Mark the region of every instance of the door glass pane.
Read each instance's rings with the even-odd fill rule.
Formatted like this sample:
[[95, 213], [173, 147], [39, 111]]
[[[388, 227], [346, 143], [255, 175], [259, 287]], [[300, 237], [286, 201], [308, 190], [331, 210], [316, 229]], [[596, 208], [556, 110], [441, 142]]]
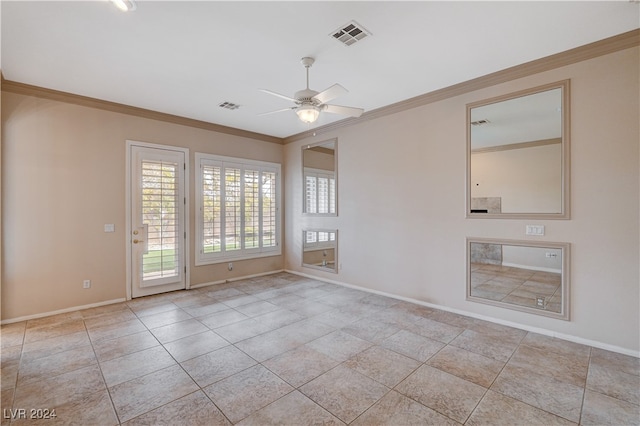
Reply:
[[146, 161], [142, 162], [141, 180], [142, 188], [142, 223], [147, 226], [147, 242], [147, 253], [143, 255], [143, 281], [147, 280], [177, 276], [179, 275], [178, 248], [178, 224], [177, 220], [178, 194], [177, 182], [178, 164], [173, 162], [155, 161]]

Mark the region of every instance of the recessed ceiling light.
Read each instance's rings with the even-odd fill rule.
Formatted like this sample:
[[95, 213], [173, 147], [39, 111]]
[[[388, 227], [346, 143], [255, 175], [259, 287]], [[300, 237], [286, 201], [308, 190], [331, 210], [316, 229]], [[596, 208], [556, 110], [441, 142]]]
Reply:
[[112, 3], [121, 10], [126, 12], [128, 11], [132, 11], [136, 10], [136, 4], [134, 0], [111, 0]]

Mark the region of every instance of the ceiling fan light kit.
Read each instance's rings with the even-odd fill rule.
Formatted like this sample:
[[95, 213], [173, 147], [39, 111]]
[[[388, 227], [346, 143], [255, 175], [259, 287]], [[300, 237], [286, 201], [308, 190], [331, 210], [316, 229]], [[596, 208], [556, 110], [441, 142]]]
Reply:
[[318, 118], [321, 111], [325, 111], [331, 113], [346, 115], [352, 117], [358, 117], [365, 111], [361, 108], [358, 108], [334, 105], [330, 105], [326, 103], [348, 92], [344, 87], [339, 84], [335, 84], [321, 92], [318, 92], [309, 88], [309, 69], [315, 61], [312, 57], [305, 57], [300, 60], [306, 71], [306, 88], [295, 93], [293, 98], [269, 90], [259, 89], [263, 92], [294, 102], [296, 106], [265, 113], [259, 115], [264, 115], [291, 110], [295, 110], [300, 120], [305, 123], [310, 124], [315, 122]]
[[319, 115], [320, 111], [318, 108], [312, 105], [304, 105], [295, 110], [300, 120], [305, 123], [312, 123], [316, 121]]
[[136, 9], [136, 4], [134, 0], [111, 0], [112, 3], [119, 9], [124, 12], [137, 10]]

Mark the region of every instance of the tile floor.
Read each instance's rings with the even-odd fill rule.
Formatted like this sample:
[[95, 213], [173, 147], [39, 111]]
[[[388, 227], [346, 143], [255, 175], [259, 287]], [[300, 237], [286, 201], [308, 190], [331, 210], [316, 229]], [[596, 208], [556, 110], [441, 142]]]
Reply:
[[[527, 269], [489, 264], [471, 263], [471, 296], [533, 308], [542, 309], [553, 312], [560, 313], [561, 309], [562, 292], [561, 285], [562, 278], [560, 273], [528, 270]], [[544, 298], [544, 307], [542, 308], [537, 305], [537, 298]]]
[[54, 408], [56, 417], [40, 424], [125, 425], [225, 425], [318, 424], [391, 425], [464, 424], [469, 425], [640, 424], [640, 363], [638, 359], [289, 274], [283, 273], [195, 290], [183, 291], [3, 326], [1, 337], [1, 399], [3, 411], [2, 425], [29, 423], [31, 414], [42, 416]]

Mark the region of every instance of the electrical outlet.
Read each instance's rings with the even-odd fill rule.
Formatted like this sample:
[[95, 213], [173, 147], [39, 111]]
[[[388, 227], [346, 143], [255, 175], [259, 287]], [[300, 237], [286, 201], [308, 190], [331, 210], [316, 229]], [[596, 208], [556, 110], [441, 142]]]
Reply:
[[84, 280], [83, 283], [83, 288], [85, 289], [89, 289], [91, 286], [91, 280]]
[[228, 270], [231, 271], [233, 270], [233, 264], [234, 263], [230, 262], [228, 264]]
[[537, 296], [536, 299], [536, 307], [541, 308], [545, 308], [545, 297], [543, 296]]

